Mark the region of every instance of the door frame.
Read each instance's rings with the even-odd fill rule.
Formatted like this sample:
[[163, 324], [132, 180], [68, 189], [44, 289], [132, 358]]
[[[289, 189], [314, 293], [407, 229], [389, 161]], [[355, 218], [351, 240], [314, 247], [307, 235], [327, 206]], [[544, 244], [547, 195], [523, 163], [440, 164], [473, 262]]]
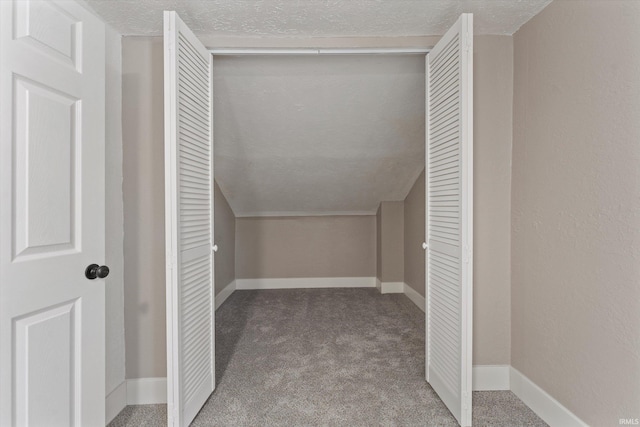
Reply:
[[[216, 48], [218, 49], [209, 49], [213, 62], [216, 56], [262, 55], [266, 56], [275, 55], [342, 55], [365, 54], [414, 54], [423, 55], [427, 62], [432, 48], [338, 48], [334, 49], [280, 48], [270, 49], [250, 48], [228, 49]], [[428, 333], [429, 329], [428, 300], [428, 271], [427, 252], [425, 251], [425, 323], [426, 328], [425, 335], [425, 363], [428, 359], [429, 349]], [[464, 269], [463, 275], [472, 275], [473, 255], [472, 245], [463, 243], [463, 256], [468, 262], [471, 267]], [[472, 335], [472, 299], [468, 299], [471, 305], [464, 309], [463, 320], [468, 326], [468, 334]], [[464, 221], [469, 227], [465, 234], [473, 233], [473, 207], [471, 203], [470, 209], [462, 209], [461, 215], [470, 217], [470, 221]], [[470, 100], [467, 106], [471, 106], [471, 111], [467, 111], [465, 118], [467, 126], [465, 129], [472, 129], [473, 123], [472, 107], [473, 103], [472, 92], [469, 92]], [[471, 175], [464, 178], [470, 180], [471, 186], [471, 192], [473, 192], [473, 152], [472, 148], [464, 154], [471, 165]], [[425, 88], [425, 114], [429, 113], [428, 103], [429, 99], [429, 87], [428, 82]], [[470, 344], [466, 347], [466, 354], [462, 355], [463, 359], [471, 360], [472, 348]], [[428, 194], [425, 194], [425, 225], [428, 217]], [[471, 73], [469, 82], [460, 82], [472, 89], [473, 77]], [[426, 171], [429, 166], [427, 157], [425, 160], [425, 180], [429, 179]], [[212, 92], [210, 100], [213, 107], [213, 75], [210, 85]], [[425, 242], [428, 241], [428, 229], [425, 229]], [[212, 291], [215, 299], [215, 283], [212, 283]], [[428, 76], [428, 63], [425, 72], [425, 80]], [[212, 221], [214, 221], [214, 210], [212, 204]], [[215, 307], [212, 319], [212, 329], [215, 315]], [[469, 372], [469, 384], [471, 381], [471, 372]], [[428, 141], [424, 150], [428, 151]], [[428, 193], [427, 182], [424, 189]], [[428, 127], [425, 132], [428, 139]], [[424, 118], [428, 125], [428, 117]], [[472, 285], [469, 290], [471, 296]], [[426, 369], [425, 376], [429, 375]], [[215, 341], [215, 328], [213, 333]], [[467, 280], [472, 281], [472, 277]]]

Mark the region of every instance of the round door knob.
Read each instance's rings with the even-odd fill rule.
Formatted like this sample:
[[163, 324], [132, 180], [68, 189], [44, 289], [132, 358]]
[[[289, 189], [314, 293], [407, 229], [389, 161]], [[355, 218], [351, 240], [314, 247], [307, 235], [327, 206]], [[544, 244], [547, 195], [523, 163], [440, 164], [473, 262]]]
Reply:
[[92, 280], [98, 278], [104, 278], [108, 276], [109, 272], [109, 268], [106, 266], [100, 266], [97, 264], [90, 264], [85, 270], [85, 278]]

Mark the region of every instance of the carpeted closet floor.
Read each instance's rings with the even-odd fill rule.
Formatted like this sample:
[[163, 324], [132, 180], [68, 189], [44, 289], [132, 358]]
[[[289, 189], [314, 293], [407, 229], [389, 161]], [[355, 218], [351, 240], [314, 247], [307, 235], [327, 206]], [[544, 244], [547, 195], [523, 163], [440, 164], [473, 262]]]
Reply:
[[[457, 426], [456, 421], [424, 379], [424, 314], [403, 294], [380, 295], [376, 288], [237, 291], [216, 311], [216, 389], [191, 426]], [[473, 421], [475, 426], [546, 426], [539, 418], [510, 391], [473, 393]], [[166, 405], [128, 406], [109, 426], [166, 426]]]

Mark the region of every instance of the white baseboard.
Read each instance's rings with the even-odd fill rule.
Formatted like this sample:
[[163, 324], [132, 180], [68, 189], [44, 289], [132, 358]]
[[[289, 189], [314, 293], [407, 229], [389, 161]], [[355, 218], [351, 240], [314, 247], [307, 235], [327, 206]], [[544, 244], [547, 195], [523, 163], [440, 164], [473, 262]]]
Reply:
[[510, 369], [510, 385], [511, 391], [536, 413], [541, 419], [551, 426], [574, 427], [585, 427], [588, 425], [549, 394], [516, 369], [512, 367]]
[[394, 293], [404, 293], [404, 283], [402, 282], [381, 282], [380, 292], [383, 294]]
[[376, 276], [376, 287], [378, 290], [378, 291], [382, 292], [382, 283]]
[[[588, 425], [560, 403], [545, 391], [517, 370], [509, 365], [478, 365], [473, 367], [473, 391], [510, 390], [538, 415], [544, 421], [551, 426], [574, 427], [584, 427]], [[405, 295], [410, 299], [425, 313], [425, 299], [419, 293], [405, 283], [404, 288]]]
[[[587, 427], [585, 423], [545, 391], [516, 369], [508, 365], [475, 365], [473, 369], [473, 391], [510, 390], [538, 415], [542, 419], [551, 426], [576, 427]], [[382, 293], [404, 293], [420, 310], [425, 311], [425, 298], [406, 283], [396, 282], [380, 282], [376, 277], [356, 277], [354, 278], [290, 278], [260, 279], [237, 279], [225, 287], [216, 297], [216, 310], [235, 290], [264, 289], [327, 288], [362, 287], [378, 287]], [[127, 380], [113, 390], [106, 398], [106, 423], [111, 422], [126, 405], [151, 404], [162, 404], [167, 402], [167, 385], [166, 378], [140, 378]]]
[[344, 278], [334, 277], [327, 278], [268, 278], [246, 279], [236, 279], [236, 290], [242, 290], [265, 289], [299, 289], [322, 288], [349, 288], [372, 287], [376, 286], [376, 277], [348, 277]]
[[421, 311], [426, 312], [425, 298], [416, 291], [410, 286], [404, 283], [403, 289], [405, 294]]
[[[585, 423], [546, 392], [513, 367], [506, 365], [475, 365], [473, 369], [473, 391], [510, 390], [538, 415], [543, 420], [551, 426], [574, 427], [588, 427]], [[167, 397], [166, 378], [141, 378], [126, 380], [126, 404], [130, 405], [147, 404], [166, 404]], [[124, 407], [123, 391], [125, 383], [123, 383], [107, 396], [107, 423], [111, 421]]]
[[122, 381], [117, 387], [106, 396], [105, 409], [105, 425], [110, 423], [127, 405], [127, 385], [126, 381]]
[[510, 365], [474, 365], [472, 372], [472, 377], [473, 391], [489, 391], [510, 390]]
[[216, 295], [215, 296], [215, 310], [217, 310], [231, 295], [236, 289], [236, 281], [234, 280], [226, 286]]
[[167, 403], [167, 382], [165, 377], [158, 377], [156, 378], [144, 378], [130, 379], [126, 381], [127, 401], [127, 405], [152, 404], [162, 404]]

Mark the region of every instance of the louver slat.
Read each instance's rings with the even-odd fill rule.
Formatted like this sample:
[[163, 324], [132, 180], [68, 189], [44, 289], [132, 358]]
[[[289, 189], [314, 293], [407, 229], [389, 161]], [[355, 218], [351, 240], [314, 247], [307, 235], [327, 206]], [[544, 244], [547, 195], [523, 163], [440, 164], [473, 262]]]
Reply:
[[210, 55], [174, 12], [165, 12], [165, 123], [167, 127], [165, 167], [167, 167], [167, 193], [171, 199], [167, 206], [166, 221], [175, 269], [170, 269], [167, 298], [169, 383], [169, 424], [175, 427], [189, 425], [214, 388], [213, 270], [212, 243], [213, 228], [212, 203], [213, 163]]
[[471, 106], [471, 63], [472, 53], [470, 43], [472, 16], [464, 14], [427, 56], [427, 172], [426, 199], [427, 221], [426, 228], [428, 244], [426, 265], [428, 317], [427, 322], [427, 379], [461, 425], [471, 425], [471, 325], [470, 321], [471, 287], [471, 265], [463, 256], [470, 253], [472, 230], [472, 196], [471, 175], [472, 171]]

